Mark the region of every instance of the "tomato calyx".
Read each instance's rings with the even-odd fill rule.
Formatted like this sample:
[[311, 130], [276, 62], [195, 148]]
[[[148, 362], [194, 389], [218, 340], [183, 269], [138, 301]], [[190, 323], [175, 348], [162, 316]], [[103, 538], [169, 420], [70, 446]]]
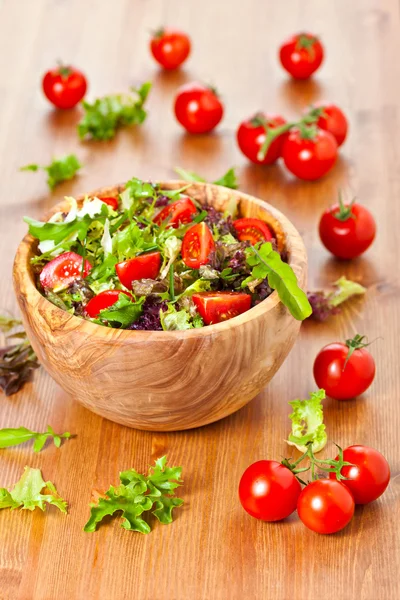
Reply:
[[[298, 475], [299, 473], [308, 472], [311, 468], [311, 482], [319, 479], [318, 473], [315, 471], [320, 470], [329, 473], [334, 473], [338, 481], [346, 480], [349, 479], [341, 474], [341, 469], [345, 466], [354, 466], [353, 463], [344, 460], [343, 450], [339, 445], [335, 444], [338, 449], [338, 459], [326, 459], [320, 460], [315, 457], [312, 448], [312, 442], [308, 442], [306, 452], [299, 457], [294, 463], [291, 463], [289, 459], [282, 459], [281, 464], [290, 470], [295, 475], [299, 482], [306, 486], [309, 483], [302, 480]], [[309, 461], [309, 465], [306, 467], [296, 468], [306, 457]]]
[[65, 65], [62, 61], [58, 60], [57, 62], [58, 68], [58, 72], [62, 79], [66, 79], [71, 75], [72, 71], [71, 67], [69, 65]]
[[159, 28], [153, 31], [151, 31], [151, 34], [154, 39], [160, 39], [164, 36], [165, 32], [165, 28], [163, 27], [159, 27]]
[[300, 50], [306, 50], [308, 55], [312, 60], [315, 56], [315, 50], [314, 46], [319, 40], [315, 36], [311, 36], [307, 34], [300, 34], [297, 39], [295, 47], [297, 51]]
[[350, 203], [346, 205], [344, 204], [341, 192], [339, 192], [338, 202], [339, 204], [339, 211], [335, 212], [333, 216], [340, 221], [343, 222], [347, 221], [350, 218], [355, 218], [352, 212], [352, 208], [357, 198], [353, 198]]
[[308, 123], [300, 122], [298, 126], [299, 135], [301, 139], [306, 140], [314, 141], [318, 134], [318, 129], [316, 125], [312, 123]]
[[[370, 342], [368, 342], [366, 336], [362, 335], [356, 334], [354, 338], [346, 340], [345, 344], [348, 348], [348, 353], [344, 363], [343, 372], [351, 356], [355, 350], [364, 348], [370, 345]], [[362, 340], [366, 340], [365, 342]]]

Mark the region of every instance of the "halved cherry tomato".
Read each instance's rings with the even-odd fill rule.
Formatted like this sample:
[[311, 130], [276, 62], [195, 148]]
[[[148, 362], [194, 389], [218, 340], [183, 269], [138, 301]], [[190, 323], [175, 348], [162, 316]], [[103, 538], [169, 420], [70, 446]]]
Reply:
[[309, 33], [301, 33], [293, 36], [284, 42], [280, 48], [279, 54], [281, 63], [285, 70], [295, 79], [307, 79], [317, 70], [323, 61], [324, 53], [323, 46], [317, 37]]
[[174, 106], [175, 115], [179, 123], [191, 134], [201, 134], [209, 132], [215, 128], [222, 119], [224, 110], [221, 102], [215, 90], [198, 83], [187, 83], [178, 89]]
[[187, 58], [190, 52], [191, 46], [189, 37], [183, 32], [175, 30], [160, 28], [152, 37], [150, 45], [151, 51], [156, 61], [166, 70], [172, 70], [178, 68]]
[[[83, 257], [74, 252], [66, 252], [53, 259], [48, 263], [44, 267], [40, 274], [40, 282], [43, 288], [54, 289], [62, 289], [68, 287], [71, 283], [80, 278], [85, 278], [89, 273], [92, 267], [90, 263], [86, 260], [83, 261]], [[83, 272], [82, 269], [82, 263], [83, 265]]]
[[251, 161], [257, 164], [263, 164], [265, 165], [274, 163], [281, 155], [282, 146], [285, 139], [285, 135], [278, 136], [270, 145], [264, 159], [260, 160], [258, 156], [266, 137], [266, 130], [277, 128], [286, 123], [285, 119], [279, 115], [266, 115], [262, 113], [258, 113], [251, 118], [242, 122], [237, 131], [237, 141], [240, 149], [245, 156]]
[[132, 282], [138, 280], [145, 279], [155, 279], [159, 273], [161, 264], [161, 257], [160, 252], [157, 251], [137, 256], [133, 258], [117, 264], [116, 267], [116, 272], [121, 283], [128, 289], [132, 289]]
[[268, 225], [262, 220], [255, 218], [241, 218], [234, 221], [233, 225], [236, 231], [238, 239], [241, 241], [249, 241], [253, 245], [259, 242], [270, 241], [273, 237]]
[[121, 293], [126, 295], [131, 298], [131, 296], [128, 292], [121, 290], [107, 290], [100, 293], [91, 299], [88, 303], [85, 308], [85, 313], [91, 318], [97, 318], [101, 310], [108, 308], [113, 305], [117, 302]]
[[50, 102], [60, 109], [69, 109], [74, 107], [85, 95], [87, 87], [87, 82], [84, 74], [72, 66], [61, 65], [45, 73], [42, 83], [44, 93]]
[[[343, 466], [340, 474], [347, 478], [341, 482], [349, 489], [352, 494], [356, 504], [366, 504], [375, 500], [383, 494], [389, 484], [390, 478], [390, 467], [385, 457], [378, 451], [370, 447], [361, 445], [355, 445], [344, 449], [343, 454], [344, 461], [351, 463], [351, 466]], [[335, 472], [328, 475], [332, 479], [336, 478]]]
[[183, 261], [187, 266], [193, 269], [197, 269], [202, 265], [208, 262], [210, 253], [214, 250], [215, 246], [212, 234], [208, 226], [203, 222], [195, 225], [186, 232], [183, 239], [181, 250]]
[[114, 197], [103, 197], [98, 199], [110, 206], [113, 210], [117, 210], [118, 208], [118, 200]]
[[198, 212], [196, 207], [189, 197], [184, 197], [166, 206], [155, 216], [153, 220], [157, 225], [161, 225], [167, 218], [169, 227], [177, 228], [181, 224], [190, 223], [194, 215]]
[[323, 534], [330, 534], [342, 530], [351, 520], [354, 513], [355, 504], [352, 494], [346, 486], [338, 481], [329, 479], [320, 479], [311, 482], [303, 489], [299, 497], [297, 507], [298, 514], [304, 525], [313, 531]]
[[218, 323], [235, 317], [249, 310], [251, 306], [251, 295], [238, 292], [206, 292], [193, 294], [192, 299], [195, 304], [200, 315], [203, 319], [206, 325]]

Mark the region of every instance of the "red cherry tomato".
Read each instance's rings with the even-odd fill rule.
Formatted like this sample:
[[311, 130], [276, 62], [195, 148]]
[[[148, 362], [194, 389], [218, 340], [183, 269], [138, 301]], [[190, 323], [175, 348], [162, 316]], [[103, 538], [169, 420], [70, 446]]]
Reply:
[[360, 395], [368, 389], [374, 379], [375, 373], [375, 362], [369, 351], [363, 346], [362, 337], [357, 335], [353, 340], [347, 340], [346, 344], [342, 343], [333, 343], [326, 346], [320, 351], [315, 360], [314, 365], [314, 378], [319, 388], [325, 389], [327, 395], [335, 399], [342, 400], [348, 400]]
[[114, 197], [101, 197], [100, 200], [110, 206], [113, 210], [117, 210], [118, 208], [118, 200]]
[[143, 254], [127, 260], [116, 265], [116, 272], [121, 283], [128, 289], [132, 289], [132, 282], [137, 280], [146, 279], [155, 279], [159, 273], [161, 264], [161, 254], [157, 251]]
[[261, 460], [254, 463], [246, 469], [240, 481], [239, 488], [239, 498], [243, 507], [251, 516], [264, 521], [277, 521], [288, 517], [296, 508], [298, 499], [301, 492], [301, 487], [297, 479], [289, 469], [276, 461], [268, 460]]
[[215, 128], [221, 120], [223, 116], [223, 106], [214, 90], [198, 83], [189, 83], [180, 87], [176, 95], [174, 108], [176, 117], [178, 121], [189, 133], [196, 134], [200, 134], [209, 132]]
[[190, 228], [185, 234], [182, 242], [182, 246], [181, 250], [183, 261], [187, 266], [193, 269], [197, 269], [202, 265], [208, 262], [210, 253], [214, 250], [215, 246], [212, 234], [208, 226], [203, 222], [202, 222]]
[[84, 96], [87, 89], [87, 82], [83, 73], [71, 66], [66, 66], [62, 65], [45, 73], [42, 83], [44, 93], [50, 102], [60, 109], [70, 109], [77, 105]]
[[251, 295], [237, 292], [205, 292], [192, 295], [192, 299], [200, 315], [206, 325], [214, 324], [231, 319], [249, 310], [251, 306]]
[[355, 505], [352, 495], [346, 486], [336, 480], [326, 479], [321, 479], [309, 483], [302, 491], [298, 500], [297, 509], [299, 517], [305, 526], [318, 533], [325, 534], [330, 534], [341, 530], [350, 522], [353, 516]]
[[348, 130], [348, 122], [346, 116], [340, 108], [333, 104], [316, 103], [313, 108], [319, 109], [321, 113], [316, 123], [319, 128], [329, 132], [335, 137], [338, 146], [341, 146], [344, 142], [346, 138]]
[[184, 33], [179, 31], [168, 29], [159, 29], [152, 38], [150, 44], [151, 51], [156, 61], [166, 70], [172, 70], [177, 68], [186, 60], [190, 53], [191, 45], [189, 37]]
[[269, 147], [264, 159], [259, 159], [258, 155], [265, 140], [266, 134], [266, 129], [274, 129], [286, 123], [285, 119], [279, 115], [265, 115], [262, 113], [257, 113], [254, 117], [242, 122], [237, 131], [237, 141], [240, 149], [245, 156], [251, 161], [257, 164], [272, 164], [280, 157], [285, 137], [285, 133], [275, 139]]
[[198, 212], [196, 207], [189, 197], [184, 197], [168, 205], [164, 208], [155, 216], [153, 220], [157, 225], [161, 225], [168, 218], [168, 227], [178, 228], [180, 224], [190, 223]]
[[[380, 452], [367, 446], [359, 445], [353, 445], [343, 450], [343, 460], [352, 463], [352, 466], [344, 466], [341, 470], [341, 474], [348, 479], [341, 481], [351, 492], [356, 504], [366, 504], [375, 500], [383, 494], [389, 484], [390, 478], [390, 470], [388, 462]], [[330, 473], [329, 477], [336, 480], [336, 473]]]
[[359, 256], [369, 248], [375, 238], [376, 230], [376, 226], [374, 218], [367, 208], [357, 203], [347, 204], [339, 203], [326, 210], [322, 216], [319, 225], [319, 234], [322, 242], [327, 249], [336, 257], [342, 259], [351, 259]]
[[285, 164], [289, 171], [301, 179], [306, 180], [314, 180], [318, 179], [324, 175], [332, 168], [336, 161], [337, 157], [337, 144], [333, 135], [325, 131], [312, 126], [299, 129], [294, 129], [290, 131], [284, 142], [282, 154]]
[[280, 46], [279, 54], [281, 63], [285, 70], [295, 79], [308, 79], [320, 66], [324, 57], [324, 52], [322, 44], [317, 37], [309, 33], [301, 33], [291, 37]]
[[[40, 282], [43, 288], [60, 290], [67, 287], [76, 280], [82, 277], [85, 278], [89, 273], [92, 267], [88, 261], [83, 259], [80, 255], [74, 252], [66, 252], [53, 259], [44, 266], [39, 276]], [[83, 273], [82, 270], [82, 263], [83, 265]]]
[[249, 241], [253, 245], [259, 242], [270, 241], [273, 237], [268, 225], [262, 220], [255, 218], [242, 218], [234, 221], [233, 225], [236, 231], [237, 236], [240, 241]]
[[90, 318], [94, 318], [98, 317], [101, 310], [108, 308], [113, 305], [117, 302], [121, 293], [126, 295], [131, 298], [131, 296], [128, 292], [121, 290], [107, 290], [100, 293], [91, 299], [88, 303], [85, 308], [85, 312]]

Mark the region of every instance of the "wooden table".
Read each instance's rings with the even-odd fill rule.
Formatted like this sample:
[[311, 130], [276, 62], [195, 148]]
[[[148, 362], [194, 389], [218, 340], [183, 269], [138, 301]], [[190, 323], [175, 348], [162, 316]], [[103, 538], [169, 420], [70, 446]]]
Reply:
[[[7, 398], [0, 394], [0, 427], [23, 426], [42, 429], [49, 423], [58, 431], [69, 430], [78, 435], [59, 450], [50, 446], [36, 456], [28, 446], [0, 451], [0, 485], [9, 486], [18, 480], [25, 465], [39, 467], [70, 503], [70, 514], [65, 517], [53, 509], [45, 513], [0, 511], [0, 600], [164, 599], [179, 600], [395, 599], [399, 597], [399, 481], [400, 380], [398, 362], [400, 348], [399, 271], [400, 180], [399, 43], [400, 29], [399, 6], [397, 0], [280, 0], [206, 0], [202, 2], [174, 0], [114, 0], [110, 2], [4, 0], [0, 2], [0, 179], [2, 186], [0, 205], [1, 307], [16, 312], [11, 280], [13, 254], [26, 229], [21, 216], [39, 217], [59, 198], [130, 178], [170, 178], [175, 165], [197, 170], [209, 179], [220, 176], [229, 166], [238, 165], [242, 189], [271, 202], [289, 216], [302, 233], [309, 252], [310, 288], [326, 286], [343, 274], [368, 286], [367, 298], [354, 303], [327, 324], [305, 323], [294, 350], [268, 388], [240, 412], [212, 426], [182, 433], [154, 434], [131, 430], [95, 416], [66, 396], [41, 368], [20, 394]], [[343, 403], [325, 401], [328, 436], [343, 446], [362, 442], [380, 449], [391, 463], [393, 478], [386, 495], [372, 505], [358, 508], [350, 526], [337, 535], [321, 537], [304, 528], [295, 514], [282, 523], [268, 524], [251, 519], [240, 507], [236, 491], [242, 471], [253, 461], [287, 455], [288, 401], [316, 389], [312, 373], [313, 358], [323, 344], [351, 336], [357, 331], [376, 341], [371, 348], [378, 366], [374, 386], [360, 399]], [[238, 151], [233, 134], [239, 121], [259, 108], [296, 116], [310, 101], [329, 98], [345, 109], [352, 127], [336, 168], [320, 182], [307, 184], [290, 178], [281, 167], [263, 168], [248, 164]], [[141, 470], [163, 453], [184, 468], [184, 506], [171, 526], [156, 525], [149, 536], [124, 531], [114, 519], [94, 534], [83, 533], [93, 490], [103, 491], [117, 480], [119, 471], [133, 466]], [[47, 104], [40, 90], [40, 75], [60, 57], [82, 68], [90, 80], [90, 97], [117, 91], [146, 80], [153, 80], [149, 118], [141, 128], [122, 132], [111, 142], [79, 144], [75, 129], [80, 111], [57, 113]], [[347, 264], [335, 262], [321, 246], [316, 230], [320, 212], [336, 198], [338, 187], [372, 208], [379, 225], [379, 236], [366, 257]], [[196, 78], [217, 84], [226, 105], [225, 119], [215, 134], [195, 138], [185, 135], [174, 119], [171, 108], [175, 87]], [[314, 80], [302, 83], [290, 82], [278, 64], [275, 51], [284, 37], [304, 27], [321, 35], [327, 50], [327, 60]], [[177, 73], [160, 73], [148, 53], [148, 32], [161, 24], [175, 25], [191, 33], [194, 51], [185, 69]], [[31, 162], [47, 163], [52, 156], [75, 151], [86, 165], [80, 177], [48, 194], [43, 174], [17, 173], [18, 167]]]

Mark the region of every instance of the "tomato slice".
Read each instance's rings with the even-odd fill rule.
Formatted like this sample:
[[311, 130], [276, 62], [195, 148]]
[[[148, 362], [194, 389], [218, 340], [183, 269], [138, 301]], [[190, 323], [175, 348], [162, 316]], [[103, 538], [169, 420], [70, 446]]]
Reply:
[[90, 263], [85, 258], [84, 262], [83, 271], [82, 273], [82, 265], [83, 257], [74, 252], [66, 252], [53, 259], [48, 263], [44, 267], [40, 274], [40, 282], [43, 287], [44, 288], [56, 290], [65, 288], [73, 282], [81, 277], [85, 278], [89, 273], [92, 267]]
[[208, 262], [210, 253], [214, 250], [215, 245], [211, 231], [205, 223], [203, 222], [195, 225], [188, 230], [184, 236], [181, 250], [183, 261], [187, 266], [193, 269], [197, 269], [202, 265]]
[[157, 225], [161, 225], [166, 219], [169, 219], [168, 226], [176, 228], [181, 224], [189, 223], [192, 221], [192, 217], [198, 212], [196, 207], [189, 197], [184, 197], [168, 205], [164, 208], [155, 216], [153, 220]]
[[238, 292], [205, 292], [203, 293], [193, 294], [192, 299], [196, 306], [199, 313], [203, 319], [206, 325], [218, 323], [230, 319], [243, 313], [250, 309], [251, 305], [251, 295]]
[[126, 295], [131, 298], [131, 296], [128, 292], [121, 290], [107, 290], [100, 293], [91, 299], [88, 303], [85, 308], [85, 314], [91, 318], [94, 318], [98, 317], [101, 310], [108, 308], [117, 302], [121, 293]]
[[147, 279], [155, 279], [159, 273], [161, 262], [161, 257], [160, 252], [156, 251], [141, 255], [140, 255], [126, 261], [117, 264], [115, 268], [120, 281], [127, 289], [132, 289], [132, 282], [138, 280], [146, 278]]
[[238, 239], [241, 241], [250, 241], [251, 245], [254, 245], [259, 242], [269, 241], [273, 239], [273, 236], [267, 224], [262, 220], [255, 218], [241, 218], [234, 221], [233, 225], [236, 231]]
[[104, 198], [99, 198], [100, 200], [110, 206], [113, 210], [117, 210], [118, 208], [118, 200], [114, 197], [102, 197]]

